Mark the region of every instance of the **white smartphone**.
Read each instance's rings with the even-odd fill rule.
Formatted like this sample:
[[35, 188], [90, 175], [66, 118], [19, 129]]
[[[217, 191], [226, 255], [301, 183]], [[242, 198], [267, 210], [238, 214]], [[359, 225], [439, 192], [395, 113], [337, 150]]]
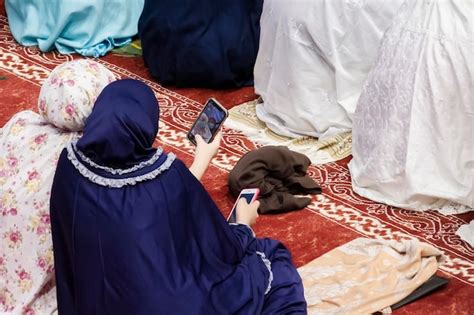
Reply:
[[245, 198], [247, 202], [249, 204], [258, 199], [259, 193], [260, 192], [259, 188], [251, 188], [247, 189], [243, 189], [240, 193], [227, 219], [228, 223], [236, 223], [236, 207], [238, 202], [241, 198]]

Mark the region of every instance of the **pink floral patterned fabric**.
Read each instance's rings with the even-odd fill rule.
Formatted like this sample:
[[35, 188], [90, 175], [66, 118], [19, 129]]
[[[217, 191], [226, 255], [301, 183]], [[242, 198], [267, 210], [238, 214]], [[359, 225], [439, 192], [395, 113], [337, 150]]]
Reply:
[[57, 161], [60, 153], [67, 143], [79, 136], [78, 132], [83, 128], [85, 120], [90, 113], [96, 98], [104, 87], [115, 79], [114, 75], [102, 65], [90, 60], [79, 60], [66, 63], [53, 70], [50, 76], [44, 83], [41, 89], [39, 101], [39, 114], [31, 111], [23, 111], [12, 117], [0, 131], [0, 310], [1, 314], [51, 314], [56, 308], [56, 300], [53, 276], [53, 256], [50, 232], [49, 205], [50, 192]]
[[103, 66], [91, 60], [85, 59], [65, 63], [55, 68], [49, 77], [42, 86], [38, 102], [38, 110], [45, 120], [59, 128], [69, 131], [80, 131], [84, 127], [85, 120], [91, 112], [97, 96], [105, 85], [115, 80], [114, 75]]

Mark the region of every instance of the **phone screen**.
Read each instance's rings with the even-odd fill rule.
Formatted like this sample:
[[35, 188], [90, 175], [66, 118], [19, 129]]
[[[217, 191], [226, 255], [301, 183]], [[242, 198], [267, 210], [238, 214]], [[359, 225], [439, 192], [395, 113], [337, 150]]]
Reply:
[[226, 112], [217, 104], [211, 99], [210, 99], [205, 106], [189, 133], [190, 140], [194, 142], [194, 136], [198, 134], [202, 137], [205, 142], [209, 143], [213, 138], [222, 123], [226, 117]]
[[[250, 203], [254, 197], [255, 195], [255, 193], [246, 193], [239, 195], [239, 196], [237, 200], [240, 200], [241, 198], [245, 198], [248, 204], [249, 203]], [[233, 208], [229, 217], [228, 220], [229, 223], [235, 223], [236, 221], [236, 207], [237, 201]]]

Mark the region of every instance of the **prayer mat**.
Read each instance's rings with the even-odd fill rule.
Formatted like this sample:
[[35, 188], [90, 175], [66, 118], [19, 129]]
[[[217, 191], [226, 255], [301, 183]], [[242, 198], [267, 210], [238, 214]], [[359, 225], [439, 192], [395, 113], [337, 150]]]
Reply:
[[334, 162], [350, 156], [351, 152], [352, 136], [351, 132], [346, 132], [329, 138], [323, 139], [307, 136], [302, 136], [298, 138], [291, 138], [277, 134], [268, 128], [256, 115], [256, 106], [259, 101], [258, 99], [234, 107], [230, 110], [229, 119], [225, 122], [226, 126], [243, 132], [256, 146], [267, 145], [283, 145], [294, 151], [307, 155], [313, 164], [322, 164], [330, 162]]

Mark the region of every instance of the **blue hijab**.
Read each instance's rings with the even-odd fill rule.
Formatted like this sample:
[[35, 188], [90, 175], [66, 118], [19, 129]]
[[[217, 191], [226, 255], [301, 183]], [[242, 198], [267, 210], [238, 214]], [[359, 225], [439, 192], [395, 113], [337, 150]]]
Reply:
[[156, 151], [152, 146], [158, 131], [159, 110], [158, 103], [151, 89], [139, 81], [127, 79], [117, 81], [109, 85], [97, 99], [92, 113], [87, 120], [84, 131], [84, 135], [77, 144], [77, 148], [93, 160], [99, 164], [122, 168], [130, 166], [151, 158]]
[[[83, 137], [76, 143], [71, 143], [60, 156], [51, 194], [51, 217], [59, 314], [258, 314], [267, 309], [269, 314], [279, 309], [306, 311], [302, 287], [287, 250], [277, 241], [256, 239], [249, 228], [241, 225], [229, 226], [212, 200], [200, 183], [172, 153], [166, 154], [152, 147], [158, 128], [158, 105], [153, 93], [145, 84], [134, 80], [122, 80], [111, 83], [104, 89], [87, 121]], [[282, 280], [272, 280], [275, 269], [281, 268]], [[276, 259], [273, 274], [270, 259]], [[274, 302], [267, 298], [274, 292]]]

